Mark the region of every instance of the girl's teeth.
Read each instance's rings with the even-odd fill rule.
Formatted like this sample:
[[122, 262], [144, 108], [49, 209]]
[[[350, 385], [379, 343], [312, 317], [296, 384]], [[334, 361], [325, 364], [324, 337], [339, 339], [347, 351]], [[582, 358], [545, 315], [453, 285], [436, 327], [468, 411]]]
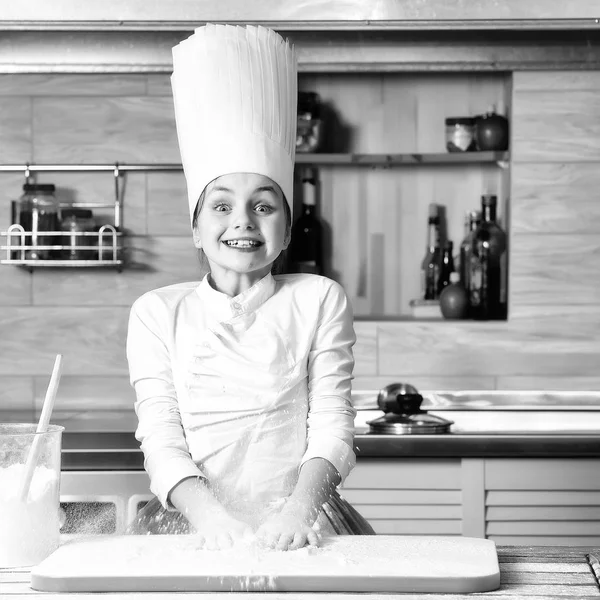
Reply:
[[226, 242], [228, 246], [247, 247], [256, 246], [257, 244], [258, 243], [252, 241], [246, 240], [233, 240], [235, 241], [230, 241]]

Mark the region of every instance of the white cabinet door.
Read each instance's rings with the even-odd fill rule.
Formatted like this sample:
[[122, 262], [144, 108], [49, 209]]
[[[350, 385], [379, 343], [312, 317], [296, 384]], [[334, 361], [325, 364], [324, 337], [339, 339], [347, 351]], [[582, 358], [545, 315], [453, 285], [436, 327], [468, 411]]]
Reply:
[[490, 459], [485, 461], [485, 522], [486, 536], [500, 544], [531, 545], [570, 545], [593, 546], [600, 544], [600, 459]]
[[453, 535], [461, 535], [462, 530], [461, 481], [461, 459], [378, 459], [361, 459], [346, 480], [340, 492], [370, 523], [378, 534]]

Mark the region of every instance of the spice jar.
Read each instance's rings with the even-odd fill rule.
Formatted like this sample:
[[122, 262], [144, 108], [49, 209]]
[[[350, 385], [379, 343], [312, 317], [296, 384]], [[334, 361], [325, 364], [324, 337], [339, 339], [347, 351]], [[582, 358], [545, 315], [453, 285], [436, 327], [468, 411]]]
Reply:
[[317, 152], [321, 146], [322, 134], [321, 104], [319, 94], [312, 92], [298, 92], [296, 152]]
[[[16, 210], [18, 222], [26, 232], [32, 233], [25, 237], [25, 243], [32, 248], [26, 252], [26, 258], [32, 260], [52, 259], [58, 257], [58, 252], [50, 249], [40, 249], [39, 246], [47, 246], [58, 245], [57, 233], [59, 229], [59, 219], [60, 211], [59, 204], [55, 196], [55, 184], [23, 184], [23, 193], [16, 204]], [[44, 232], [49, 232], [45, 236]]]
[[82, 246], [94, 246], [94, 236], [84, 235], [87, 232], [93, 232], [95, 225], [92, 211], [88, 209], [74, 209], [63, 209], [62, 214], [61, 229], [68, 234], [63, 236], [63, 258], [71, 260], [88, 260], [94, 258], [94, 251], [82, 248]]
[[458, 152], [471, 151], [475, 149], [475, 119], [471, 117], [450, 117], [445, 119], [446, 133], [446, 147], [449, 152]]

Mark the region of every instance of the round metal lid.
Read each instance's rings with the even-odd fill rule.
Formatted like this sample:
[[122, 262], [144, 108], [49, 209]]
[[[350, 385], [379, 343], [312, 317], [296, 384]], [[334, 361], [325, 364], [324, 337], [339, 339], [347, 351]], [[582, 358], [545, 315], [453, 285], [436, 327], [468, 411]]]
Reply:
[[436, 434], [448, 432], [453, 422], [424, 412], [413, 414], [404, 414], [402, 415], [390, 413], [371, 421], [367, 422], [372, 433], [393, 434]]

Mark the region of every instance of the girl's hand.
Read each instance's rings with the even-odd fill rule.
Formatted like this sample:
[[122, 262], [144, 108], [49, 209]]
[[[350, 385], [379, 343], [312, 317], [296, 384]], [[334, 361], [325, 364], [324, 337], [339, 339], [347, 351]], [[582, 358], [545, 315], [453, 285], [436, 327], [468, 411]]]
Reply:
[[208, 550], [221, 550], [230, 548], [237, 542], [254, 536], [253, 532], [249, 525], [232, 517], [226, 513], [212, 515], [202, 521], [202, 522], [196, 529], [197, 536], [200, 537], [204, 548]]
[[302, 519], [291, 514], [279, 513], [266, 520], [258, 529], [255, 536], [267, 546], [267, 547], [282, 551], [299, 549], [308, 544], [314, 546], [318, 546], [320, 539], [317, 533]]

